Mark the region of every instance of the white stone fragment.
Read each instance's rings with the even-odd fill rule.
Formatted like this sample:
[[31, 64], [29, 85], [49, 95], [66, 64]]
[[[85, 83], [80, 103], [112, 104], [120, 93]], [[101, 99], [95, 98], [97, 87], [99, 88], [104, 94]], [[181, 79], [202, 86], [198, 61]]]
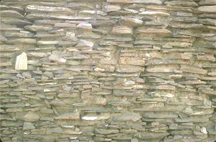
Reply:
[[89, 23], [82, 22], [78, 24], [77, 27], [78, 28], [84, 29], [87, 30], [92, 30], [92, 25]]
[[110, 115], [108, 114], [105, 114], [101, 115], [90, 115], [84, 116], [83, 115], [82, 120], [92, 121], [96, 120], [96, 121], [109, 119], [110, 117]]
[[206, 128], [204, 127], [202, 127], [201, 130], [202, 133], [207, 134], [208, 133]]
[[142, 15], [158, 15], [169, 16], [171, 14], [163, 12], [149, 11], [143, 11], [139, 14]]
[[17, 57], [16, 59], [15, 70], [27, 70], [27, 63], [28, 65], [27, 61], [28, 63], [27, 58], [27, 54], [24, 52], [18, 56]]
[[97, 120], [98, 117], [94, 116], [85, 116], [81, 118], [84, 120], [89, 120], [94, 121], [92, 120]]
[[84, 47], [93, 47], [94, 45], [94, 43], [90, 41], [84, 40], [80, 40], [78, 44], [77, 45], [77, 46]]

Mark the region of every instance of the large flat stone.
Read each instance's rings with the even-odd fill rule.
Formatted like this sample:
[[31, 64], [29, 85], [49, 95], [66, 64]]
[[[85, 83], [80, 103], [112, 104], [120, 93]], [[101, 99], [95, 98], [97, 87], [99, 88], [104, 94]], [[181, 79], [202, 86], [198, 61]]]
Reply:
[[202, 7], [198, 7], [197, 10], [198, 12], [211, 13], [216, 13], [216, 6], [200, 6]]
[[28, 65], [27, 61], [28, 63], [27, 55], [24, 51], [23, 53], [16, 57], [16, 61], [15, 68], [17, 70], [27, 70], [28, 69]]
[[57, 117], [54, 118], [57, 120], [79, 120], [80, 118], [80, 113], [79, 112], [75, 112], [73, 113], [69, 113], [63, 114]]
[[114, 116], [113, 117], [114, 120], [121, 121], [137, 121], [141, 119], [141, 115], [137, 113], [124, 113], [122, 114], [118, 114]]

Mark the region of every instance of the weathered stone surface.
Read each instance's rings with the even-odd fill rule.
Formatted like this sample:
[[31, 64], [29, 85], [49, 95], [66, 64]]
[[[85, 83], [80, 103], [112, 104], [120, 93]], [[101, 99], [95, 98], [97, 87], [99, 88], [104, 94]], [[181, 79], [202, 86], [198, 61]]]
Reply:
[[33, 5], [27, 5], [26, 8], [27, 11], [35, 11], [50, 12], [65, 12], [72, 13], [73, 15], [74, 11], [68, 8], [62, 7], [53, 7], [47, 6]]
[[165, 12], [161, 12], [157, 11], [159, 12], [155, 11], [143, 11], [138, 14], [143, 15], [149, 16], [147, 15], [152, 16], [170, 16], [170, 14]]
[[115, 26], [114, 28], [113, 26], [112, 33], [115, 34], [132, 34], [132, 29], [128, 27], [119, 26]]
[[197, 10], [199, 12], [213, 13], [216, 13], [216, 6], [200, 6], [202, 7], [198, 7]]
[[24, 18], [24, 16], [18, 12], [13, 10], [4, 10], [0, 12], [0, 15], [3, 17], [11, 17], [20, 18]]
[[137, 27], [142, 25], [143, 23], [143, 21], [139, 19], [135, 18], [122, 18], [120, 22], [122, 24], [128, 26]]
[[99, 96], [95, 98], [94, 103], [98, 105], [106, 105], [107, 103], [107, 99]]
[[152, 36], [150, 35], [161, 36], [171, 36], [172, 34], [169, 30], [165, 29], [151, 29], [153, 28], [145, 29], [141, 28], [136, 31], [140, 34], [143, 34], [149, 36], [149, 35]]
[[130, 65], [139, 65], [143, 66], [145, 64], [145, 60], [141, 58], [127, 57], [120, 57], [120, 64], [127, 65], [127, 64]]
[[107, 12], [118, 11], [122, 8], [121, 7], [117, 5], [106, 5], [105, 8]]
[[161, 4], [163, 3], [159, 0], [144, 0], [146, 1], [138, 0], [109, 0], [106, 2], [115, 3], [138, 3], [151, 4]]
[[90, 23], [86, 23], [82, 22], [83, 23], [79, 23], [77, 26], [77, 28], [83, 29], [86, 30], [92, 30], [92, 25]]
[[23, 53], [16, 57], [16, 61], [15, 68], [17, 70], [27, 70], [28, 68], [28, 62], [27, 55], [24, 51]]
[[168, 119], [176, 118], [179, 116], [177, 114], [171, 113], [159, 113], [149, 112], [147, 113], [146, 113], [142, 116], [145, 118], [156, 118], [161, 119], [159, 118]]
[[169, 133], [159, 133], [147, 132], [143, 132], [139, 134], [139, 137], [142, 139], [156, 139], [160, 138], [161, 139], [167, 136]]
[[24, 120], [28, 122], [35, 122], [39, 120], [40, 118], [40, 117], [37, 113], [33, 112], [29, 112], [25, 115], [24, 116]]
[[205, 74], [208, 72], [205, 70], [200, 68], [187, 66], [182, 66], [181, 69], [181, 71], [189, 73], [201, 74]]
[[123, 114], [118, 114], [113, 117], [114, 120], [121, 121], [137, 121], [141, 119], [141, 115], [136, 113], [125, 113]]
[[34, 125], [33, 124], [28, 122], [24, 122], [23, 126], [23, 130], [28, 130], [35, 129]]
[[122, 65], [117, 68], [117, 72], [124, 72], [129, 73], [136, 72], [140, 72], [144, 70], [144, 68], [142, 67], [136, 66]]
[[57, 117], [54, 118], [57, 120], [79, 120], [80, 118], [80, 113], [79, 112], [75, 112], [73, 113], [69, 113], [63, 114]]
[[103, 115], [87, 115], [82, 117], [82, 120], [92, 121], [105, 120], [110, 118], [110, 115], [109, 114], [105, 114]]
[[146, 71], [151, 72], [173, 72], [177, 71], [177, 67], [175, 66], [148, 66], [146, 70]]
[[119, 130], [113, 129], [107, 129], [109, 130], [103, 129], [95, 129], [95, 132], [101, 134], [112, 134], [119, 133]]

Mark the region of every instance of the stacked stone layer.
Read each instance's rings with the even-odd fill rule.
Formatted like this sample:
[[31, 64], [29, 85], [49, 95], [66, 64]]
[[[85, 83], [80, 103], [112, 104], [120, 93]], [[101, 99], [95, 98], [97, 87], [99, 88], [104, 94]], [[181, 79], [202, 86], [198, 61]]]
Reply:
[[214, 142], [216, 138], [216, 13], [216, 0], [77, 0], [2, 0], [0, 7], [1, 24], [0, 29], [0, 133], [0, 139], [5, 142], [112, 142]]

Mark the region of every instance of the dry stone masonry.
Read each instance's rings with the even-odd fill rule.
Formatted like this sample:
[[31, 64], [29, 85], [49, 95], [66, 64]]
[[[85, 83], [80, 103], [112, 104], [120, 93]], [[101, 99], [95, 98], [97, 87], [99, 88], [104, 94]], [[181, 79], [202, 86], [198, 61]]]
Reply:
[[216, 14], [216, 0], [1, 0], [0, 9], [1, 20], [0, 25], [0, 126], [0, 139], [4, 142], [214, 142], [216, 138]]

